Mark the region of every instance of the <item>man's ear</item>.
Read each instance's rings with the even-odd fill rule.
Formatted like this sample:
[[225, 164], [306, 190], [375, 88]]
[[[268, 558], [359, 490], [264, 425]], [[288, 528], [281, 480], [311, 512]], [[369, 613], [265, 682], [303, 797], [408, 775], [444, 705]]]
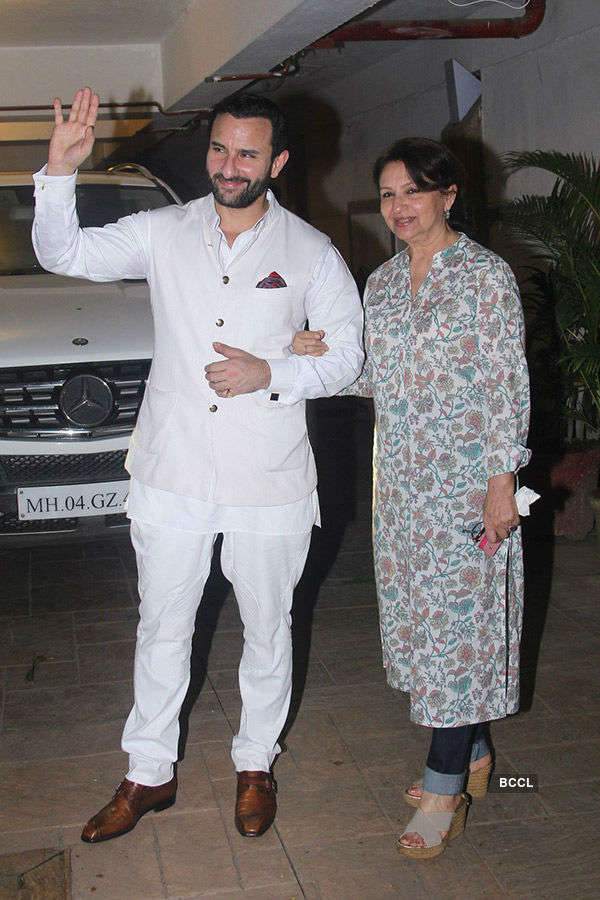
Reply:
[[275, 179], [284, 167], [287, 162], [289, 158], [289, 154], [288, 150], [283, 150], [280, 154], [276, 156], [272, 163], [271, 168], [271, 178]]

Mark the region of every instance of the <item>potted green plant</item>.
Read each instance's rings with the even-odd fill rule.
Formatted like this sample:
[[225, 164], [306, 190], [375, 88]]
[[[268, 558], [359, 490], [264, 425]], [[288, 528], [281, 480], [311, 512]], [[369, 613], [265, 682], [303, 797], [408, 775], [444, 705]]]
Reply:
[[[502, 205], [500, 215], [501, 224], [528, 252], [533, 261], [534, 276], [524, 290], [524, 303], [533, 335], [542, 324], [542, 363], [546, 350], [547, 378], [552, 378], [551, 346], [553, 337], [547, 325], [552, 321], [559, 345], [560, 386], [557, 378], [552, 388], [563, 396], [558, 398], [561, 414], [580, 424], [570, 430], [569, 441], [565, 427], [565, 446], [550, 467], [549, 487], [554, 494], [562, 494], [563, 508], [554, 511], [554, 533], [583, 538], [593, 526], [593, 514], [589, 504], [590, 494], [597, 489], [600, 458], [597, 437], [600, 426], [600, 164], [589, 156], [537, 150], [507, 154], [505, 164], [508, 175], [527, 168], [537, 168], [554, 175], [556, 180], [549, 195], [525, 195]], [[577, 436], [584, 437], [583, 441], [572, 440]]]

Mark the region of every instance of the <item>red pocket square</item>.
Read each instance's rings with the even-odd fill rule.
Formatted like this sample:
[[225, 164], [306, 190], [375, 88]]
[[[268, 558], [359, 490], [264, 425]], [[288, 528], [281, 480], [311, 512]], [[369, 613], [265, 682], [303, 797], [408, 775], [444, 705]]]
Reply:
[[256, 288], [263, 289], [270, 289], [287, 287], [285, 280], [275, 271], [274, 271], [257, 283]]

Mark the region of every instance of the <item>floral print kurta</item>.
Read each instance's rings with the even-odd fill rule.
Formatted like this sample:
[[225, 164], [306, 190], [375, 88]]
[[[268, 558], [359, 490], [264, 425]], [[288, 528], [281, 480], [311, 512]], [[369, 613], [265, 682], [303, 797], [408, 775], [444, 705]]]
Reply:
[[374, 523], [373, 536], [384, 665], [390, 685], [410, 693], [412, 721], [428, 726], [453, 727], [502, 717], [518, 710], [519, 656], [523, 601], [522, 545], [520, 528], [489, 558], [465, 531], [481, 521], [488, 477], [517, 470], [530, 459], [525, 445], [529, 412], [529, 391], [521, 304], [514, 276], [504, 260], [461, 234], [456, 244], [434, 256], [432, 268], [415, 297], [411, 297], [408, 252], [399, 253], [372, 273], [365, 292], [365, 338], [367, 361], [358, 382], [344, 392], [373, 396], [376, 414]]

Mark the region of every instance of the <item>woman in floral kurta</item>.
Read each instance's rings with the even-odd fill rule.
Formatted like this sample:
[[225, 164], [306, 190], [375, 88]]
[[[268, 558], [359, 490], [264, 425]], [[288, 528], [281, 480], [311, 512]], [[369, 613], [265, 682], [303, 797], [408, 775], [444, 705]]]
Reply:
[[411, 299], [407, 250], [378, 268], [368, 280], [365, 298], [367, 364], [355, 391], [373, 396], [376, 412], [374, 546], [384, 664], [390, 686], [410, 692], [412, 721], [428, 726], [453, 727], [504, 717], [518, 708], [520, 641], [523, 593], [521, 530], [514, 531], [491, 558], [471, 539], [470, 530], [481, 521], [488, 477], [514, 471], [527, 462], [528, 382], [523, 350], [523, 322], [518, 292], [510, 269], [499, 257], [462, 235], [453, 246], [436, 254], [430, 271], [416, 296]]
[[[522, 542], [514, 498], [514, 473], [528, 462], [527, 439], [529, 396], [521, 304], [513, 273], [501, 258], [450, 227], [447, 221], [461, 175], [455, 160], [436, 142], [410, 139], [398, 142], [376, 165], [375, 173], [386, 223], [408, 246], [369, 276], [364, 299], [366, 365], [358, 381], [344, 392], [373, 397], [376, 416], [374, 515], [373, 537], [384, 666], [390, 686], [410, 693], [411, 720], [435, 730], [423, 786], [417, 784], [404, 795], [409, 803], [422, 805], [426, 819], [413, 820], [399, 841], [400, 852], [414, 856], [433, 856], [444, 849], [448, 829], [458, 830], [451, 820], [435, 819], [441, 809], [454, 811], [463, 801], [448, 802], [461, 792], [473, 741], [478, 745], [470, 758], [489, 762], [489, 752], [481, 724], [517, 711], [519, 688], [519, 653], [523, 600]], [[503, 540], [494, 556], [486, 555], [471, 536], [483, 522], [489, 540]], [[316, 333], [305, 332], [304, 352], [317, 352]], [[456, 751], [456, 739], [461, 743], [461, 767], [447, 760]]]

